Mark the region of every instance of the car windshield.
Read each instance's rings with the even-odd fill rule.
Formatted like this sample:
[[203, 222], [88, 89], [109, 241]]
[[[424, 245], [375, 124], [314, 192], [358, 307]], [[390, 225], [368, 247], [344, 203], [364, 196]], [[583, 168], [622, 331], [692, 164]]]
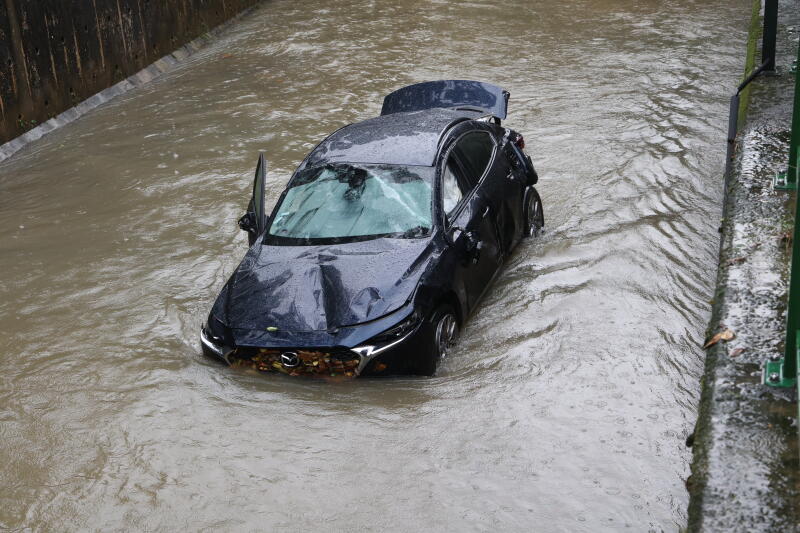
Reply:
[[303, 244], [347, 242], [382, 237], [412, 238], [426, 235], [430, 232], [432, 217], [432, 188], [434, 172], [433, 167], [341, 163], [301, 170], [291, 182], [284, 198], [276, 210], [267, 236], [271, 244]]

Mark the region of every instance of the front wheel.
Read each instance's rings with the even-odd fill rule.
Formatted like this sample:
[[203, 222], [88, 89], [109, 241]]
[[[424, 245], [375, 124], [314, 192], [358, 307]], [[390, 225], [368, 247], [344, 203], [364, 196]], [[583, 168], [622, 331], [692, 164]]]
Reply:
[[525, 201], [525, 208], [524, 210], [526, 223], [525, 232], [525, 237], [537, 236], [541, 233], [544, 225], [544, 220], [543, 209], [541, 199], [538, 193], [534, 187], [530, 187], [526, 192]]
[[439, 360], [446, 357], [457, 338], [459, 330], [458, 320], [453, 309], [450, 305], [442, 305], [433, 312], [427, 325], [426, 340], [427, 348], [426, 352], [419, 361], [415, 373], [430, 376], [434, 374]]

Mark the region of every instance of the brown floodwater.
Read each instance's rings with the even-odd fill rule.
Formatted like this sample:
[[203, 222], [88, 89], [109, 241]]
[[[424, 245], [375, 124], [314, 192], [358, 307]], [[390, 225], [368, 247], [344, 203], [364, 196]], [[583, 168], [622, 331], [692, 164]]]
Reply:
[[[115, 100], [36, 142], [0, 166], [0, 528], [33, 530], [518, 531], [554, 532], [675, 531], [685, 523], [690, 452], [683, 443], [694, 423], [716, 264], [728, 97], [742, 73], [750, 0], [593, 0], [486, 3], [344, 0], [336, 2], [269, 0], [208, 47], [162, 78]], [[435, 378], [320, 382], [243, 373], [203, 357], [197, 334], [217, 292], [246, 251], [246, 238], [235, 225], [247, 202], [258, 151], [269, 159], [268, 203], [274, 202], [294, 168], [315, 144], [342, 124], [378, 115], [383, 95], [410, 82], [445, 78], [479, 79], [499, 84], [512, 92], [508, 124], [524, 134], [541, 178], [547, 233], [519, 247]]]

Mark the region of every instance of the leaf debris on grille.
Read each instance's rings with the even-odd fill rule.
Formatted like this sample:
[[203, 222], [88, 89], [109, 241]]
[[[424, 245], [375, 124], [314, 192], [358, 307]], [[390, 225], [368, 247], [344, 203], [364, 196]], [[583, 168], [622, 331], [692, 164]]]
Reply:
[[309, 350], [290, 350], [298, 355], [298, 362], [297, 366], [287, 367], [282, 363], [281, 356], [285, 351], [262, 348], [253, 353], [235, 351], [229, 358], [232, 366], [236, 368], [252, 369], [263, 372], [278, 372], [292, 376], [326, 376], [335, 377], [339, 376], [354, 377], [358, 375], [359, 357], [355, 354], [350, 357], [323, 351]]

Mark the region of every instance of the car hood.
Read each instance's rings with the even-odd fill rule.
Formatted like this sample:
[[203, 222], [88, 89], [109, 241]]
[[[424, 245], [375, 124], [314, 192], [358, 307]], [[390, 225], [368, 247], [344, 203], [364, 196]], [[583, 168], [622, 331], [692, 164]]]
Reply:
[[340, 327], [374, 320], [397, 309], [407, 301], [430, 260], [432, 247], [430, 239], [377, 239], [363, 242], [322, 246], [271, 246], [256, 244], [249, 251], [226, 285], [212, 311], [217, 318], [235, 331], [263, 331], [274, 328], [282, 332], [329, 331]]

